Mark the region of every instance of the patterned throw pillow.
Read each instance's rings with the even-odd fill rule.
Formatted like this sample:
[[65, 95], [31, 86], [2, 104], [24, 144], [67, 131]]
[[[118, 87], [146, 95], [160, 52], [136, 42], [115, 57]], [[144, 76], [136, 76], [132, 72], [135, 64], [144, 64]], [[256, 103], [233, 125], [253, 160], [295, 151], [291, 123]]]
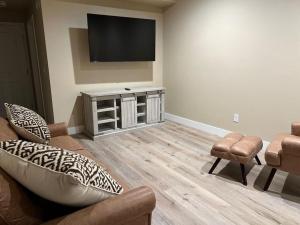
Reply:
[[33, 143], [20, 140], [14, 140], [12, 141], [0, 142], [0, 166], [11, 176], [30, 190], [43, 198], [62, 204], [72, 206], [85, 206], [99, 202], [108, 198], [122, 193], [124, 188], [115, 180], [110, 175], [106, 170], [101, 167], [94, 161], [82, 155], [66, 150], [46, 145]]
[[44, 119], [39, 115], [33, 111], [26, 108], [18, 105], [4, 103], [8, 119], [11, 125], [18, 134], [22, 137], [30, 141], [38, 143], [47, 144], [49, 141], [51, 137], [50, 135], [50, 131]]

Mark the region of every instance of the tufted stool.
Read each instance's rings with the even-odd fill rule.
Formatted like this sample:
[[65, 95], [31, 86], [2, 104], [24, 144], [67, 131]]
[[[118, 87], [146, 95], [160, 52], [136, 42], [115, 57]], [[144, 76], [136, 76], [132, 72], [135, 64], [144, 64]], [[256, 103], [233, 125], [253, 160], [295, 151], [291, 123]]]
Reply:
[[232, 133], [227, 135], [213, 146], [211, 151], [211, 155], [217, 157], [217, 159], [210, 170], [208, 174], [212, 174], [214, 170], [222, 159], [239, 162], [242, 174], [243, 184], [247, 186], [247, 181], [245, 171], [245, 165], [255, 158], [258, 164], [261, 165], [261, 163], [257, 155], [262, 148], [263, 147], [263, 143], [261, 138], [253, 136], [244, 136], [238, 133]]

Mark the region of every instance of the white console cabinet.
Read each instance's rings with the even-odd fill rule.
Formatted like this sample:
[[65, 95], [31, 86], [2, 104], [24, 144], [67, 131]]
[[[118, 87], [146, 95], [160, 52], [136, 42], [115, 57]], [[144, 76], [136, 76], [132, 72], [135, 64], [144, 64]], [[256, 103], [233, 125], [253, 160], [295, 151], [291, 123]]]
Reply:
[[134, 88], [130, 90], [121, 89], [96, 92], [82, 92], [84, 105], [85, 123], [85, 133], [93, 139], [99, 136], [105, 135], [140, 127], [162, 122], [164, 121], [164, 109], [165, 89], [157, 87], [146, 87], [142, 88]]

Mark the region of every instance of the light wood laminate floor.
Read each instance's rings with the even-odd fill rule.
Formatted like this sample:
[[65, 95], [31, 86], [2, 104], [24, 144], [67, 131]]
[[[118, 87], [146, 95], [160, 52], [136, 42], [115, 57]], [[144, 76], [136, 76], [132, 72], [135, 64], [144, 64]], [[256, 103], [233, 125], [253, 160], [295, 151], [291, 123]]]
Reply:
[[211, 145], [220, 138], [171, 122], [167, 122], [163, 124], [100, 138], [94, 142], [82, 136], [77, 137], [81, 143], [91, 150], [94, 155], [99, 159], [103, 158], [116, 168], [116, 172], [120, 174], [133, 187], [144, 185], [152, 187], [156, 194], [157, 200], [157, 206], [153, 215], [153, 225], [174, 225], [209, 224], [213, 225], [234, 224], [242, 225], [251, 224], [261, 225], [266, 224], [300, 224], [300, 178], [283, 172], [277, 172], [269, 192], [261, 192], [270, 170], [265, 164], [262, 151], [259, 155], [263, 165], [259, 166], [254, 163], [246, 167], [249, 186], [245, 187], [240, 183], [241, 178], [239, 165], [222, 160], [212, 176], [207, 174], [215, 159], [209, 155]]

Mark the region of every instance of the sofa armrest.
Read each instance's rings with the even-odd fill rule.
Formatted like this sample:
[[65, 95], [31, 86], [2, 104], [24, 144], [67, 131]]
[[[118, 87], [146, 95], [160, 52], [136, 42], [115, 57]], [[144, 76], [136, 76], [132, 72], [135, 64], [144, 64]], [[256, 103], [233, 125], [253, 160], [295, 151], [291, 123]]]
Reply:
[[52, 137], [56, 137], [61, 136], [68, 135], [68, 132], [66, 123], [59, 123], [55, 124], [49, 124], [48, 127], [50, 131]]
[[300, 136], [300, 122], [294, 122], [293, 124], [292, 122], [291, 131], [292, 135], [299, 136]]
[[136, 224], [135, 221], [140, 221], [141, 218], [146, 217], [142, 223], [143, 224], [151, 225], [151, 215], [156, 203], [155, 195], [151, 189], [147, 187], [141, 187], [109, 199], [78, 211], [69, 215], [47, 222], [41, 225], [44, 225], [110, 225]]
[[282, 142], [282, 147], [283, 155], [286, 154], [294, 155], [296, 156], [300, 156], [300, 137], [294, 136], [289, 136], [285, 138], [284, 138]]

